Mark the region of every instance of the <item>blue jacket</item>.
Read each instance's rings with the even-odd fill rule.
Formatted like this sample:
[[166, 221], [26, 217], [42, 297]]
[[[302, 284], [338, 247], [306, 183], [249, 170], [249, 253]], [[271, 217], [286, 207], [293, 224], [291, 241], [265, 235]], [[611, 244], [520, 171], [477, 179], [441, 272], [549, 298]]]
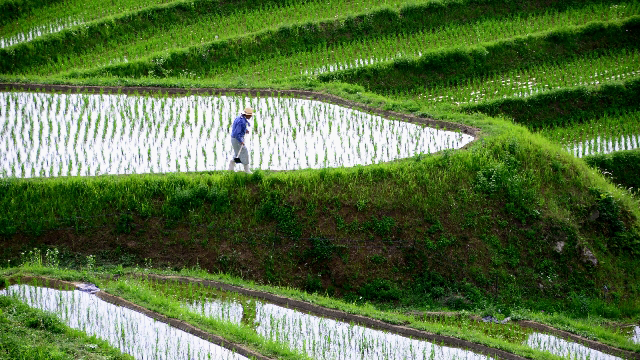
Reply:
[[244, 138], [247, 128], [247, 126], [250, 126], [249, 122], [244, 115], [239, 115], [234, 121], [232, 126], [231, 137], [236, 139], [240, 142], [242, 143], [244, 142]]

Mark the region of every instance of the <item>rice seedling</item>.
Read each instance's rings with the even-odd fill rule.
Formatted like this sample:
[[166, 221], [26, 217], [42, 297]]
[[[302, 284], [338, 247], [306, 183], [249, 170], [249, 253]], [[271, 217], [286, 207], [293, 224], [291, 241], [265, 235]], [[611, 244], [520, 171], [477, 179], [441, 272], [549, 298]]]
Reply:
[[604, 56], [594, 56], [588, 55], [570, 62], [559, 65], [551, 63], [524, 70], [512, 70], [507, 73], [494, 75], [486, 78], [473, 78], [456, 85], [439, 85], [413, 90], [412, 97], [420, 103], [431, 107], [442, 103], [460, 106], [479, 103], [483, 101], [512, 97], [527, 97], [551, 90], [576, 86], [595, 86], [611, 82], [628, 80], [640, 76], [640, 52], [636, 50], [625, 50], [618, 52], [614, 52]]
[[552, 335], [538, 333], [534, 333], [529, 336], [526, 343], [532, 348], [549, 352], [567, 359], [602, 360], [621, 360], [621, 358], [611, 355], [603, 353], [597, 350], [591, 349], [580, 344], [562, 339]]
[[568, 151], [578, 157], [599, 154], [604, 154], [622, 150], [632, 150], [640, 147], [640, 112], [629, 112], [631, 113], [608, 114], [584, 123], [566, 127], [552, 127], [541, 130], [541, 134], [547, 137], [553, 141], [560, 144]]
[[18, 177], [117, 174], [219, 170], [226, 169], [230, 157], [230, 124], [246, 105], [260, 110], [247, 141], [251, 152], [250, 162], [253, 168], [277, 170], [350, 166], [384, 162], [463, 146], [473, 140], [470, 135], [388, 120], [358, 111], [320, 102], [290, 98], [190, 97], [164, 98], [116, 95], [96, 95], [1, 93], [0, 98], [0, 148], [7, 149], [2, 155], [0, 169], [5, 175]]
[[256, 302], [256, 329], [258, 333], [270, 339], [286, 343], [295, 348], [304, 351], [310, 356], [317, 359], [477, 359], [487, 359], [487, 356], [477, 354], [470, 351], [442, 346], [425, 341], [418, 340], [367, 328], [361, 326], [318, 317], [270, 304]]
[[608, 21], [617, 20], [640, 13], [640, 1], [616, 5], [598, 4], [576, 9], [570, 9], [564, 12], [550, 11], [544, 14], [527, 16], [515, 15], [511, 18], [497, 19], [490, 19], [462, 24], [451, 24], [438, 29], [408, 33], [401, 32], [377, 38], [366, 38], [346, 44], [330, 46], [322, 46], [302, 52], [298, 52], [286, 58], [261, 58], [238, 66], [234, 64], [210, 69], [206, 76], [223, 81], [233, 80], [240, 72], [247, 81], [263, 81], [275, 78], [292, 77], [302, 75], [308, 76], [380, 63], [399, 58], [415, 58], [421, 56], [425, 51], [451, 47], [466, 46], [549, 30], [560, 24], [564, 26], [580, 26], [592, 21]]
[[46, 24], [33, 27], [26, 31], [8, 37], [0, 38], [0, 48], [8, 47], [19, 43], [33, 40], [35, 38], [46, 34], [58, 32], [66, 28], [75, 26], [81, 24], [81, 21], [70, 18], [65, 19], [58, 19], [52, 22]]
[[116, 348], [139, 359], [176, 359], [180, 358], [199, 359], [247, 359], [245, 357], [218, 346], [166, 324], [155, 320], [135, 311], [108, 303], [91, 294], [77, 290], [65, 291], [36, 286], [20, 284], [11, 286], [0, 291], [0, 295], [16, 297], [32, 307], [52, 312], [70, 327], [105, 340]]
[[302, 352], [315, 359], [484, 359], [489, 357], [476, 354], [470, 351], [442, 346], [422, 340], [417, 340], [361, 326], [305, 314], [299, 311], [285, 308], [236, 294], [218, 291], [199, 285], [159, 282], [144, 280], [143, 283], [165, 296], [171, 297], [183, 303], [185, 308], [198, 314], [221, 320], [227, 320], [226, 314], [217, 310], [211, 312], [210, 309], [231, 308], [239, 308], [239, 315], [245, 325], [250, 327], [267, 340], [278, 342]]
[[[382, 2], [343, 0], [330, 0], [328, 1], [310, 1], [302, 3], [293, 1], [287, 1], [279, 4], [275, 2], [250, 7], [238, 6], [236, 10], [230, 13], [205, 13], [189, 18], [183, 18], [180, 22], [159, 24], [128, 34], [103, 44], [99, 44], [95, 49], [82, 55], [71, 56], [63, 62], [47, 64], [26, 71], [32, 74], [51, 74], [71, 69], [84, 69], [132, 61], [137, 58], [147, 56], [153, 52], [166, 52], [166, 48], [181, 48], [247, 34], [292, 23], [301, 23], [323, 19], [333, 19], [344, 16], [344, 12], [335, 9], [349, 9], [349, 13], [370, 11], [373, 7], [386, 6], [396, 8], [411, 1], [403, 0], [389, 0]], [[176, 70], [173, 76], [192, 76], [196, 75], [188, 71]], [[26, 29], [21, 34], [32, 30]]]

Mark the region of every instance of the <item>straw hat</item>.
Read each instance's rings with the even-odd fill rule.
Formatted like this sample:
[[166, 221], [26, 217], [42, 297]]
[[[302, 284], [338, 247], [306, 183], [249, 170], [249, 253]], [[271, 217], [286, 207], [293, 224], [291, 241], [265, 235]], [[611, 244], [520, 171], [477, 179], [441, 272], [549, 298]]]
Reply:
[[250, 107], [246, 107], [242, 113], [244, 115], [254, 115], [254, 109]]

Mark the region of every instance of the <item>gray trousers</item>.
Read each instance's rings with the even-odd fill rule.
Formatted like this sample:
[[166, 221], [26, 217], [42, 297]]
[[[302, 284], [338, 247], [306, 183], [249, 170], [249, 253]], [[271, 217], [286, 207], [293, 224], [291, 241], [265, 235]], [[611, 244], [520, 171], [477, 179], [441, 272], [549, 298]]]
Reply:
[[[240, 152], [240, 157], [239, 155], [241, 162], [245, 165], [249, 165], [249, 152], [246, 145], [245, 145]], [[242, 145], [241, 144], [237, 139], [233, 138], [231, 138], [231, 143], [233, 151], [232, 158], [236, 157]]]

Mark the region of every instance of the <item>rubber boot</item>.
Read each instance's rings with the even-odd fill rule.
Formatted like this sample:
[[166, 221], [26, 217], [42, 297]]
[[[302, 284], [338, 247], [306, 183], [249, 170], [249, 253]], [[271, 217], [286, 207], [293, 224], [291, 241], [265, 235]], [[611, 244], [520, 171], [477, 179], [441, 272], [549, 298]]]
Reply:
[[250, 169], [248, 164], [242, 164], [244, 165], [244, 169], [247, 174], [252, 174], [252, 171]]
[[229, 164], [228, 169], [230, 171], [234, 171], [235, 167], [235, 163], [236, 164], [234, 160], [232, 158]]

